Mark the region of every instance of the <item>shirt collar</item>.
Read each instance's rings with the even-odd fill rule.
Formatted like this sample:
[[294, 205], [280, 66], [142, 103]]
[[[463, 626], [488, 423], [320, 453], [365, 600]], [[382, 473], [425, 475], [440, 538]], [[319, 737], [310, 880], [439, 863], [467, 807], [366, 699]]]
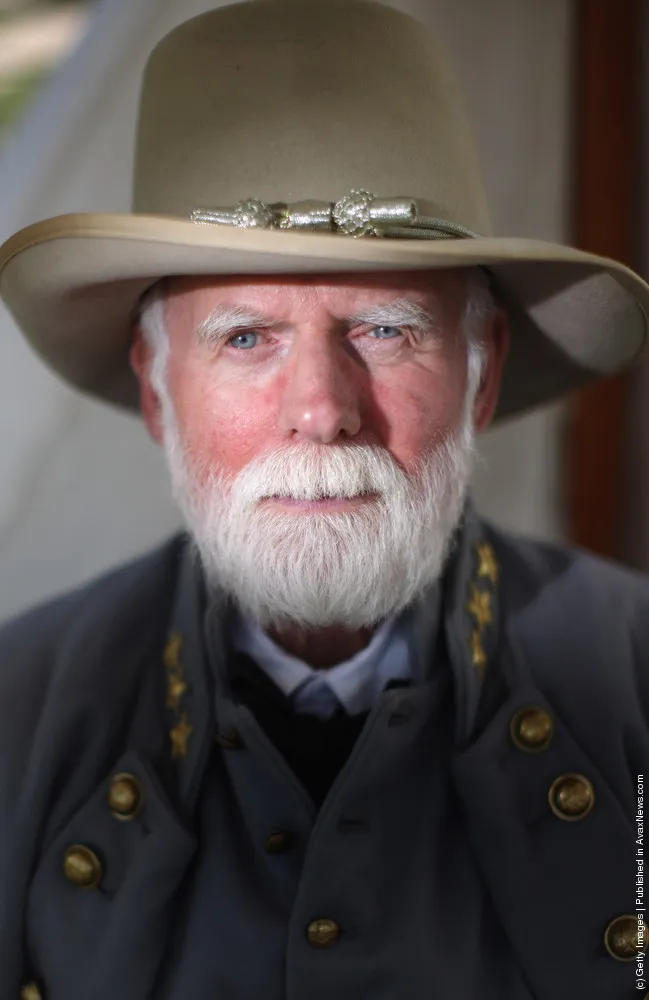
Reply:
[[[231, 645], [233, 650], [245, 652], [271, 673], [275, 682], [285, 695], [291, 696], [310, 678], [319, 672], [304, 661], [288, 653], [265, 633], [260, 626], [237, 611], [233, 617], [231, 635]], [[367, 646], [352, 657], [333, 666], [324, 672], [334, 689], [342, 678], [380, 657], [384, 650], [394, 629], [396, 616], [391, 616], [382, 623], [372, 636]]]
[[265, 633], [257, 623], [236, 612], [232, 625], [231, 640], [232, 650], [245, 652], [254, 659], [286, 696], [294, 699], [296, 709], [300, 708], [301, 695], [317, 681], [326, 685], [347, 712], [353, 714], [369, 710], [388, 682], [394, 679], [410, 679], [412, 673], [403, 617], [391, 616], [377, 628], [367, 646], [352, 657], [325, 670], [317, 670], [302, 660], [286, 652]]

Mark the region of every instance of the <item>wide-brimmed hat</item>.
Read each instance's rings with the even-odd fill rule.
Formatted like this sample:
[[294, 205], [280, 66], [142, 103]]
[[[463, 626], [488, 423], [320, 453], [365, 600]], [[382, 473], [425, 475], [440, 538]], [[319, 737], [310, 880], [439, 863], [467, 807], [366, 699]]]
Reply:
[[195, 275], [362, 272], [480, 266], [488, 270], [499, 299], [508, 310], [512, 334], [497, 417], [510, 415], [550, 399], [593, 378], [620, 369], [639, 357], [646, 343], [649, 286], [619, 263], [549, 242], [492, 236], [471, 134], [452, 75], [436, 42], [417, 20], [372, 0], [254, 0], [221, 8], [188, 21], [167, 35], [154, 50], [144, 74], [137, 140], [133, 214], [73, 214], [50, 219], [22, 229], [0, 248], [0, 294], [33, 347], [58, 374], [84, 391], [127, 406], [137, 407], [136, 382], [127, 362], [134, 315], [141, 294], [162, 276]]

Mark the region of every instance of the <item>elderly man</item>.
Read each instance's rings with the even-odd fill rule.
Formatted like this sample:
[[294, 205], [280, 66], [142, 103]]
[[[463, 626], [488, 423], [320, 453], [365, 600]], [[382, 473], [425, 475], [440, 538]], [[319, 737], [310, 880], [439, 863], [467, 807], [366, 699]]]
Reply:
[[565, 247], [491, 237], [468, 129], [443, 57], [417, 22], [371, 0], [251, 0], [194, 19], [168, 35], [151, 55], [142, 92], [133, 215], [78, 215], [45, 221], [16, 234], [0, 251], [0, 290], [37, 352], [74, 386], [116, 403], [140, 407], [150, 435], [163, 446], [188, 532], [148, 556], [7, 625], [1, 633], [0, 999], [172, 1000], [201, 995], [236, 1000], [469, 1000], [621, 1000], [644, 983], [642, 773], [649, 760], [649, 589], [645, 580], [582, 554], [514, 539], [482, 522], [467, 500], [476, 436], [495, 417], [510, 415], [633, 360], [646, 343], [649, 288], [625, 267]]

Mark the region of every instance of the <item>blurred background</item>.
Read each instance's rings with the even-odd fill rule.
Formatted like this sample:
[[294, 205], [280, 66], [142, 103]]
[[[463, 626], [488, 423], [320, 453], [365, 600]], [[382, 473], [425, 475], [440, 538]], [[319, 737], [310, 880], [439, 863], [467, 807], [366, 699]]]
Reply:
[[[649, 237], [646, 191], [648, 73], [643, 55], [649, 30], [649, 6], [639, 0], [391, 0], [438, 32], [448, 47], [473, 122], [495, 233], [565, 242], [624, 261], [647, 276]], [[24, 343], [6, 312], [0, 312], [0, 620], [149, 548], [179, 527], [162, 458], [137, 419], [71, 392], [45, 369]], [[0, 0], [0, 242], [28, 223], [69, 211], [128, 211], [139, 79], [149, 50], [174, 24], [219, 5], [218, 0]], [[648, 366], [487, 432], [481, 440], [482, 459], [474, 492], [480, 511], [500, 525], [541, 538], [579, 544], [640, 569], [649, 571], [649, 534], [645, 514], [649, 483]]]

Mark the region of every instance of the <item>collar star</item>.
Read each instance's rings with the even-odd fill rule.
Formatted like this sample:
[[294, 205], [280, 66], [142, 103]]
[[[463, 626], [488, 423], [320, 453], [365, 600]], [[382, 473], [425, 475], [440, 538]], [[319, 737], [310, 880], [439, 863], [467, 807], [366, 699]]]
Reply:
[[472, 633], [471, 640], [471, 651], [473, 664], [476, 669], [482, 674], [486, 665], [487, 659], [485, 651], [482, 642], [482, 638], [480, 633], [477, 629]]
[[479, 543], [476, 547], [479, 563], [477, 574], [479, 578], [484, 578], [489, 579], [494, 586], [498, 582], [499, 568], [492, 546], [488, 543]]
[[471, 587], [471, 598], [467, 606], [467, 610], [473, 617], [479, 629], [483, 628], [491, 623], [493, 619], [491, 604], [491, 593], [488, 591], [480, 591], [474, 583]]
[[172, 744], [172, 757], [175, 759], [187, 756], [187, 743], [193, 731], [194, 727], [188, 724], [187, 719], [187, 714], [183, 713], [178, 723], [170, 732], [170, 736]]

